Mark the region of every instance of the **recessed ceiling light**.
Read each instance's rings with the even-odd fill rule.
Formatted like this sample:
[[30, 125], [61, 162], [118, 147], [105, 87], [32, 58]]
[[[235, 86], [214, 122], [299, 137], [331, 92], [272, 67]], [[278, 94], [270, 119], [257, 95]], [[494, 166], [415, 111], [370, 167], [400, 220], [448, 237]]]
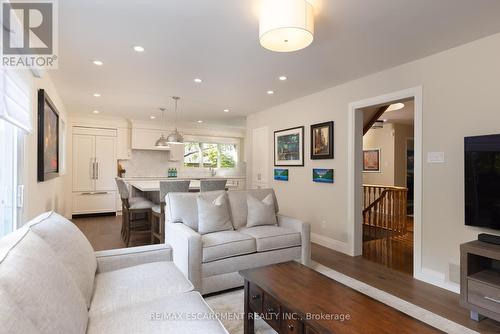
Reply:
[[156, 116], [152, 115], [150, 117], [151, 121], [152, 120], [156, 119]]
[[287, 78], [286, 76], [280, 76], [279, 79], [280, 81], [284, 81], [288, 79]]
[[274, 91], [272, 90], [268, 90], [267, 93], [269, 95], [273, 95], [274, 93]]
[[101, 112], [98, 110], [94, 110], [93, 112], [94, 114], [98, 114]]
[[197, 123], [203, 123], [203, 120], [198, 120]]
[[133, 47], [134, 51], [139, 52], [143, 52], [145, 51], [144, 47], [140, 46], [135, 46]]
[[405, 107], [404, 103], [394, 103], [396, 104], [391, 104], [387, 110], [385, 111], [387, 112], [399, 110]]
[[227, 113], [231, 110], [227, 109], [222, 110], [226, 113]]
[[99, 97], [102, 95], [98, 93], [94, 93], [93, 96], [95, 97]]
[[103, 62], [99, 60], [94, 60], [93, 63], [94, 65], [101, 66], [103, 65]]
[[195, 78], [193, 81], [196, 83], [201, 83], [202, 81], [203, 80], [199, 78]]

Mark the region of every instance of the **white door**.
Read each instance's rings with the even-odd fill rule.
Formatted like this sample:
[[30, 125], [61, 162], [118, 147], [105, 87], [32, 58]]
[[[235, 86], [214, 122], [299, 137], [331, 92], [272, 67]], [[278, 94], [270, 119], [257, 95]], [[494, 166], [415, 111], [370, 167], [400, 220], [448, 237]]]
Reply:
[[73, 191], [82, 192], [90, 192], [94, 190], [95, 180], [95, 157], [94, 153], [95, 149], [95, 136], [89, 135], [73, 135]]
[[269, 164], [269, 132], [268, 127], [260, 127], [252, 130], [252, 188], [261, 188], [268, 187], [269, 180], [268, 176]]
[[102, 191], [115, 191], [115, 179], [117, 167], [116, 162], [116, 137], [95, 136], [95, 148], [96, 170], [95, 191], [99, 192]]

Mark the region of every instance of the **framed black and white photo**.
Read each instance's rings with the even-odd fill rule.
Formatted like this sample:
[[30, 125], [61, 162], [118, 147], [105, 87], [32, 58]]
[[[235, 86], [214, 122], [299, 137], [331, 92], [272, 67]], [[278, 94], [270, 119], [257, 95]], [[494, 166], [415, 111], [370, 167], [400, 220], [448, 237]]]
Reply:
[[304, 166], [304, 126], [303, 126], [293, 128], [275, 131], [274, 134], [274, 166]]
[[311, 160], [328, 159], [334, 159], [334, 121], [322, 123], [311, 125], [311, 150], [310, 154]]

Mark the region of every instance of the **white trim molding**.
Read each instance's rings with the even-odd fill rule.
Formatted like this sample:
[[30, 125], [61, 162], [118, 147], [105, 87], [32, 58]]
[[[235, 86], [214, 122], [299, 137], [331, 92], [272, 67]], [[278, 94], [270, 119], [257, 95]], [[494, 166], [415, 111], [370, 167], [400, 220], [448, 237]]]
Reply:
[[314, 233], [311, 233], [311, 242], [315, 243], [328, 248], [345, 254], [349, 254], [349, 244], [345, 242], [338, 241], [338, 240]]
[[456, 283], [446, 280], [446, 276], [442, 273], [437, 271], [426, 268], [421, 268], [420, 272], [414, 272], [414, 278], [419, 280], [439, 287], [458, 294], [460, 293], [460, 285]]
[[[348, 129], [348, 217], [349, 235], [348, 244], [349, 250], [348, 254], [355, 256], [362, 254], [362, 220], [361, 171], [361, 154], [357, 154], [362, 148], [362, 115], [361, 107], [362, 108], [410, 98], [414, 98], [414, 152], [415, 156], [414, 171], [415, 178], [414, 189], [414, 248], [413, 252], [414, 256], [414, 278], [419, 279], [430, 276], [422, 274], [422, 178], [423, 158], [422, 149], [423, 127], [423, 91], [422, 86], [415, 87], [366, 99], [348, 104], [348, 118], [349, 122]], [[440, 286], [434, 283], [437, 280], [431, 280], [429, 283]]]

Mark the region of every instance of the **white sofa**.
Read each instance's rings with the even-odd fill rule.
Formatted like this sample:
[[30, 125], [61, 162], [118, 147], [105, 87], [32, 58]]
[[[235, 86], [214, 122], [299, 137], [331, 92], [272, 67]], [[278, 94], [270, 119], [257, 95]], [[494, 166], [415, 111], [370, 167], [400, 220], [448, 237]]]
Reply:
[[[173, 261], [192, 283], [197, 291], [206, 294], [242, 286], [244, 281], [237, 271], [250, 268], [294, 260], [300, 260], [303, 264], [308, 265], [310, 261], [310, 225], [299, 220], [278, 214], [279, 208], [273, 189], [252, 189], [254, 190], [227, 191], [233, 230], [217, 232], [202, 235], [197, 232], [198, 226], [197, 196], [203, 196], [207, 199], [211, 200], [220, 196], [224, 191], [215, 191], [198, 194], [194, 193], [169, 193], [166, 197], [166, 216], [165, 233], [166, 241], [173, 249]], [[273, 194], [275, 210], [277, 214], [277, 225], [247, 227], [247, 194], [261, 200], [270, 194]]]
[[[198, 292], [192, 291], [192, 285], [171, 261], [172, 251], [168, 245], [158, 245], [98, 252], [94, 252], [88, 241], [75, 225], [57, 214], [50, 212], [38, 217], [23, 227], [0, 240], [0, 333], [42, 334], [147, 333], [228, 333], [219, 321], [213, 318], [213, 314]], [[203, 321], [193, 321], [194, 315], [205, 317]]]

